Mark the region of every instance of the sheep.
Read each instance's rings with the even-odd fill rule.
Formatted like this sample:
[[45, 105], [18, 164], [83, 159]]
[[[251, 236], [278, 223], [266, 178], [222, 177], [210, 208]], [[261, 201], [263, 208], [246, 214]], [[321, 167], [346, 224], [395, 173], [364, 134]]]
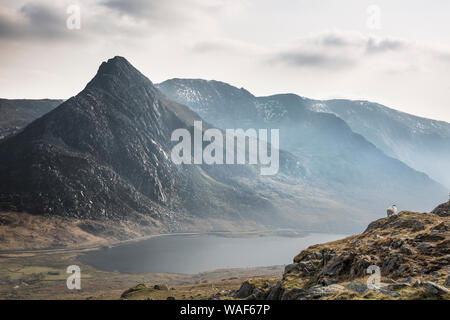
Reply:
[[387, 208], [387, 217], [390, 217], [396, 214], [398, 209], [397, 210], [397, 206], [395, 204], [391, 206], [392, 207]]

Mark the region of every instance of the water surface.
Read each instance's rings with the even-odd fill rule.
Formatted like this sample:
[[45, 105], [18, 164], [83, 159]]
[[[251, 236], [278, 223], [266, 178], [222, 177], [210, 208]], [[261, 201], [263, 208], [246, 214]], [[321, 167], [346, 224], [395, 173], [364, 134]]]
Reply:
[[282, 265], [292, 263], [292, 259], [303, 249], [314, 244], [322, 243], [344, 238], [346, 235], [311, 233], [304, 237], [289, 237], [275, 236], [253, 237], [226, 237], [202, 234], [194, 235], [169, 235], [152, 238], [138, 242], [125, 244], [107, 249], [88, 252], [82, 257], [83, 261], [99, 269], [107, 271], [118, 271], [124, 273], [177, 273], [192, 274], [224, 268], [237, 268]]

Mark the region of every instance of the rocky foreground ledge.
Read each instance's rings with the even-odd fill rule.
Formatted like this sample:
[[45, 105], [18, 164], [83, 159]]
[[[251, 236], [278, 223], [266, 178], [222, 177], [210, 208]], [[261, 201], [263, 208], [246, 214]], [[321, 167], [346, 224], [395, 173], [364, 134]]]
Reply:
[[[286, 266], [282, 279], [274, 285], [263, 279], [255, 279], [244, 282], [238, 291], [234, 292], [232, 296], [218, 296], [214, 298], [225, 299], [229, 298], [255, 300], [296, 300], [319, 299], [450, 299], [450, 216], [450, 202], [439, 206], [431, 213], [402, 212], [397, 215], [372, 222], [363, 233], [333, 242], [312, 246], [304, 250], [294, 258], [294, 263]], [[373, 270], [379, 268], [380, 278], [377, 288], [373, 289], [368, 284], [368, 279], [376, 276], [368, 274], [368, 267]]]

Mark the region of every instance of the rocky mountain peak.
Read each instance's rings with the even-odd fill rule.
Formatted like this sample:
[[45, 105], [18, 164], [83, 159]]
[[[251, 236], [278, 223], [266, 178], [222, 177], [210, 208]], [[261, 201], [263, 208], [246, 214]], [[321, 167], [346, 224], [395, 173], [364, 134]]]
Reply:
[[[0, 210], [31, 213], [35, 215], [58, 216], [73, 218], [121, 221], [157, 221], [172, 230], [185, 226], [180, 222], [188, 214], [194, 219], [201, 215], [211, 216], [211, 212], [217, 212], [217, 217], [233, 219], [241, 212], [248, 212], [250, 203], [259, 219], [263, 214], [270, 220], [275, 210], [272, 204], [258, 196], [250, 187], [235, 180], [247, 173], [254, 181], [258, 178], [250, 167], [242, 168], [210, 167], [203, 170], [195, 166], [178, 166], [170, 160], [172, 142], [170, 138], [173, 131], [180, 128], [190, 130], [192, 122], [199, 117], [186, 107], [168, 99], [155, 88], [151, 82], [122, 57], [116, 57], [102, 63], [96, 75], [83, 91], [63, 103], [51, 112], [33, 122], [20, 133], [0, 145]], [[226, 210], [220, 210], [224, 203], [230, 203]]]
[[113, 58], [109, 59], [101, 64], [94, 78], [87, 84], [86, 89], [100, 89], [108, 92], [113, 95], [120, 96], [134, 91], [139, 90], [143, 93], [146, 91], [147, 95], [151, 91], [153, 97], [157, 91], [152, 82], [140, 72], [124, 58], [120, 56], [116, 56]]

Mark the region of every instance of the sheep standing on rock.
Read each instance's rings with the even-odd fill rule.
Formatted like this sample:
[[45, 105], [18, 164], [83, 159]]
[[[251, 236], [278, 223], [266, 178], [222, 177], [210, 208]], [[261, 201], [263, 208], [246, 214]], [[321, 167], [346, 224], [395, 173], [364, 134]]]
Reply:
[[398, 209], [397, 210], [397, 206], [395, 204], [391, 206], [392, 207], [387, 208], [387, 216], [390, 217], [396, 214]]

